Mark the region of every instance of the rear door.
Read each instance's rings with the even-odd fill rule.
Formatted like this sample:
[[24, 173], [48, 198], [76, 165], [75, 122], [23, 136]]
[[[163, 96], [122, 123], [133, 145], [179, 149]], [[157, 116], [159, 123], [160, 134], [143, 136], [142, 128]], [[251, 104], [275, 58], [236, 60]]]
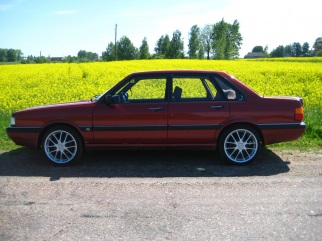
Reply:
[[213, 79], [207, 76], [199, 75], [174, 75], [172, 79], [172, 99], [169, 104], [168, 125], [168, 143], [171, 144], [198, 144], [214, 143], [216, 130], [221, 127], [221, 125], [229, 116], [229, 104], [226, 98], [222, 95], [222, 91], [217, 91], [217, 89]]

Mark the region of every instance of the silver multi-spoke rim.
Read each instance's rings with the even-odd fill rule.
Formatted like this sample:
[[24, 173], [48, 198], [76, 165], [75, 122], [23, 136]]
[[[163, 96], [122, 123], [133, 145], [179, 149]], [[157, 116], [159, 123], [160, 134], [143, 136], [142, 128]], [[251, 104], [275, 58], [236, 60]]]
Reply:
[[232, 161], [238, 163], [244, 163], [250, 161], [256, 154], [258, 147], [258, 142], [256, 136], [251, 132], [245, 129], [239, 129], [232, 131], [226, 138], [224, 144], [224, 150], [226, 154], [227, 157]]
[[74, 137], [68, 132], [62, 130], [58, 130], [49, 134], [45, 140], [44, 145], [44, 150], [49, 159], [54, 162], [57, 163], [61, 164], [70, 162], [76, 155], [77, 153], [77, 143]]

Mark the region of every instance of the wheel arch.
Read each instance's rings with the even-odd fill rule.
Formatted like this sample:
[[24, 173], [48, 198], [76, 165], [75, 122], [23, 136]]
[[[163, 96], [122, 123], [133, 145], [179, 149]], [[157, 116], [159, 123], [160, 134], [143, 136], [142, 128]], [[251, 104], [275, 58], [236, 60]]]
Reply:
[[42, 142], [44, 136], [48, 130], [54, 127], [61, 126], [70, 128], [76, 132], [79, 136], [81, 140], [83, 147], [85, 143], [84, 138], [81, 133], [80, 130], [71, 124], [63, 122], [58, 122], [56, 123], [52, 123], [44, 127], [41, 131], [38, 138], [37, 147], [39, 149], [41, 148]]
[[266, 143], [265, 142], [263, 134], [259, 127], [256, 124], [248, 122], [233, 122], [235, 123], [230, 123], [224, 126], [220, 131], [217, 139], [217, 143], [219, 143], [221, 139], [223, 134], [225, 131], [233, 126], [244, 125], [252, 128], [256, 131], [260, 138], [260, 141], [262, 145]]

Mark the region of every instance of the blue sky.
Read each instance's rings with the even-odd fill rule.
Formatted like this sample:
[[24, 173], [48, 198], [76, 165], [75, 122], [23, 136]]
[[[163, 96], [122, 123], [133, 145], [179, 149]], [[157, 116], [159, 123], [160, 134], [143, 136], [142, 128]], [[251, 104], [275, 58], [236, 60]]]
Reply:
[[270, 51], [278, 46], [298, 42], [302, 43], [307, 42], [312, 46], [316, 38], [322, 36], [322, 17], [320, 0], [256, 0], [164, 0], [160, 1], [150, 0], [120, 0], [116, 1], [102, 0], [0, 0], [0, 48], [8, 48], [21, 49], [25, 56], [30, 55], [39, 56], [40, 52], [45, 56], [57, 57], [77, 54], [79, 50], [84, 50], [98, 53], [100, 55], [106, 48], [109, 42], [114, 42], [114, 34], [115, 24], [118, 24], [118, 39], [125, 35], [129, 38], [138, 49], [146, 36], [152, 54], [156, 43], [162, 35], [169, 34], [170, 38], [175, 30], [180, 30], [184, 39], [186, 53], [190, 27], [196, 24], [200, 27], [218, 22], [223, 18], [227, 22], [232, 23], [235, 19], [239, 20], [243, 43], [240, 53], [241, 58], [255, 46], [260, 45], [264, 47], [268, 45]]

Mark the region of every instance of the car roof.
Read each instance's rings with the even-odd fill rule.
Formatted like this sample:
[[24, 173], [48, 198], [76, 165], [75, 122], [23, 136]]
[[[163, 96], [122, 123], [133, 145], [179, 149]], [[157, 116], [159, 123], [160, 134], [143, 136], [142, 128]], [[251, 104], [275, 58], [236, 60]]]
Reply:
[[138, 75], [153, 74], [228, 74], [222, 71], [206, 70], [149, 70], [151, 71], [146, 71], [134, 72], [130, 75], [135, 75], [140, 74]]

